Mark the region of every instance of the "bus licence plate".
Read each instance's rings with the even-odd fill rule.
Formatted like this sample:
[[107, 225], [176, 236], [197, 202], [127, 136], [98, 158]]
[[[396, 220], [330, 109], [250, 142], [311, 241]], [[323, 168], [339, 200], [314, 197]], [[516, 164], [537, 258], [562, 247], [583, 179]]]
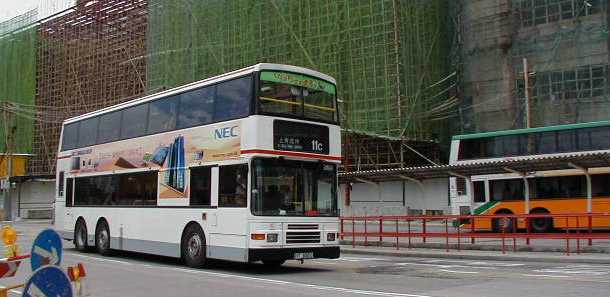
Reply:
[[294, 253], [294, 255], [293, 259], [298, 259], [296, 260], [305, 259], [313, 259], [314, 257], [314, 253], [312, 252], [304, 252], [302, 253]]

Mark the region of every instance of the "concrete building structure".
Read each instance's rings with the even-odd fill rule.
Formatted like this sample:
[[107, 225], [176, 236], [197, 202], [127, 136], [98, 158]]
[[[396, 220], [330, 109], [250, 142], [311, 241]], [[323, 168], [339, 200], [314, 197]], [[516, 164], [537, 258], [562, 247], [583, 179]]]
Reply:
[[55, 179], [41, 178], [31, 178], [33, 179], [22, 180], [14, 182], [11, 188], [11, 203], [12, 219], [48, 219], [53, 217], [53, 203], [55, 199]]
[[[459, 24], [458, 29], [460, 56], [460, 93], [462, 101], [460, 109], [464, 132], [476, 132], [526, 128], [529, 108], [531, 127], [594, 121], [607, 119], [610, 111], [610, 99], [608, 89], [609, 66], [608, 0], [562, 0], [558, 1], [510, 0], [463, 0], [458, 7]], [[524, 80], [524, 59], [527, 63], [528, 83]]]

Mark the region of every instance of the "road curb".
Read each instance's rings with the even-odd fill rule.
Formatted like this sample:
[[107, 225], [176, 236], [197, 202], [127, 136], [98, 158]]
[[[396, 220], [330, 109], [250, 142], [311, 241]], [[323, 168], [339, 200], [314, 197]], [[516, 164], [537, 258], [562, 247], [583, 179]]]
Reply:
[[534, 253], [529, 253], [529, 256], [525, 256], [509, 254], [503, 255], [492, 255], [466, 254], [462, 252], [429, 252], [407, 251], [392, 251], [370, 250], [363, 249], [341, 248], [341, 254], [368, 255], [375, 255], [382, 256], [403, 257], [434, 258], [472, 260], [484, 260], [507, 261], [532, 262], [549, 262], [551, 263], [564, 262], [586, 264], [610, 264], [610, 258], [593, 258], [580, 255], [573, 255], [569, 256], [563, 255], [538, 255]]
[[[413, 248], [418, 249], [444, 250], [448, 247], [450, 250], [473, 251], [486, 251], [491, 252], [493, 251], [502, 252], [502, 246], [497, 244], [487, 244], [483, 243], [471, 244], [463, 242], [460, 246], [456, 243], [451, 243], [449, 244], [437, 242], [436, 243], [432, 242], [425, 243], [419, 242], [410, 244], [403, 242], [399, 244], [400, 248], [409, 249]], [[539, 246], [531, 245], [529, 246], [520, 244], [515, 247], [516, 252], [554, 253], [560, 254], [566, 252], [566, 248], [561, 246]], [[583, 254], [587, 254], [608, 255], [610, 258], [610, 247], [590, 247], [582, 244], [579, 251]], [[380, 243], [372, 240], [367, 242], [359, 240], [355, 242], [355, 247], [375, 246], [395, 249], [396, 245], [394, 242], [385, 241]], [[340, 245], [347, 247], [351, 247], [354, 245], [352, 241], [348, 240], [341, 240]], [[509, 251], [513, 250], [513, 243], [507, 242], [504, 250]], [[573, 244], [569, 252], [576, 254], [577, 249]]]

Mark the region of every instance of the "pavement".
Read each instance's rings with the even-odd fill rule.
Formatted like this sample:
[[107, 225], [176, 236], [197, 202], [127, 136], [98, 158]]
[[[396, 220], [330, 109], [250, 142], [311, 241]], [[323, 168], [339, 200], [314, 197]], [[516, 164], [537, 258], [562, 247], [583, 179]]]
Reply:
[[[186, 297], [247, 296], [251, 297], [334, 296], [435, 297], [508, 296], [530, 297], [561, 296], [588, 297], [607, 296], [610, 289], [610, 264], [604, 260], [605, 254], [572, 256], [550, 254], [555, 261], [541, 261], [544, 257], [537, 253], [511, 253], [524, 258], [506, 258], [484, 259], [493, 252], [485, 251], [451, 252], [428, 250], [428, 254], [415, 255], [414, 252], [424, 253], [420, 249], [393, 251], [389, 248], [368, 247], [364, 248], [343, 248], [341, 259], [318, 259], [307, 261], [303, 264], [293, 261], [277, 269], [270, 269], [258, 264], [245, 264], [214, 261], [204, 268], [196, 269], [185, 267], [176, 259], [135, 253], [117, 252], [111, 257], [103, 257], [94, 253], [78, 253], [69, 242], [64, 242], [63, 268], [81, 262], [87, 270], [85, 285], [86, 296], [146, 297], [163, 296]], [[37, 223], [19, 222], [14, 225], [20, 234], [19, 242], [24, 251], [28, 251], [35, 235], [42, 229], [49, 227], [48, 223], [41, 222]], [[24, 263], [14, 278], [0, 280], [3, 285], [12, 285], [24, 281], [30, 274], [29, 263]], [[438, 257], [442, 253], [477, 256], [473, 259]], [[577, 263], [574, 259], [596, 256], [600, 258], [594, 263]], [[20, 289], [10, 290], [9, 296], [21, 296]]]
[[591, 264], [606, 264], [610, 265], [610, 254], [600, 253], [582, 253], [578, 254], [574, 253], [567, 255], [561, 252], [517, 252], [507, 251], [503, 253], [499, 251], [479, 250], [452, 250], [424, 248], [402, 248], [398, 249], [391, 247], [386, 247], [360, 246], [354, 247], [347, 245], [343, 245], [341, 249], [342, 253], [347, 254], [378, 256], [403, 257], [450, 259], [488, 260], [501, 261], [549, 262], [554, 263], [563, 262]]

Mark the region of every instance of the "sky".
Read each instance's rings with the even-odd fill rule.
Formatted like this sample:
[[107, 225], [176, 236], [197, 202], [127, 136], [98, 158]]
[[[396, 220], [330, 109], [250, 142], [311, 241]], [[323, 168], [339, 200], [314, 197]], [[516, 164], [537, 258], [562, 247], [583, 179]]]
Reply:
[[10, 19], [16, 16], [24, 13], [28, 11], [37, 7], [42, 0], [0, 0], [0, 22]]

